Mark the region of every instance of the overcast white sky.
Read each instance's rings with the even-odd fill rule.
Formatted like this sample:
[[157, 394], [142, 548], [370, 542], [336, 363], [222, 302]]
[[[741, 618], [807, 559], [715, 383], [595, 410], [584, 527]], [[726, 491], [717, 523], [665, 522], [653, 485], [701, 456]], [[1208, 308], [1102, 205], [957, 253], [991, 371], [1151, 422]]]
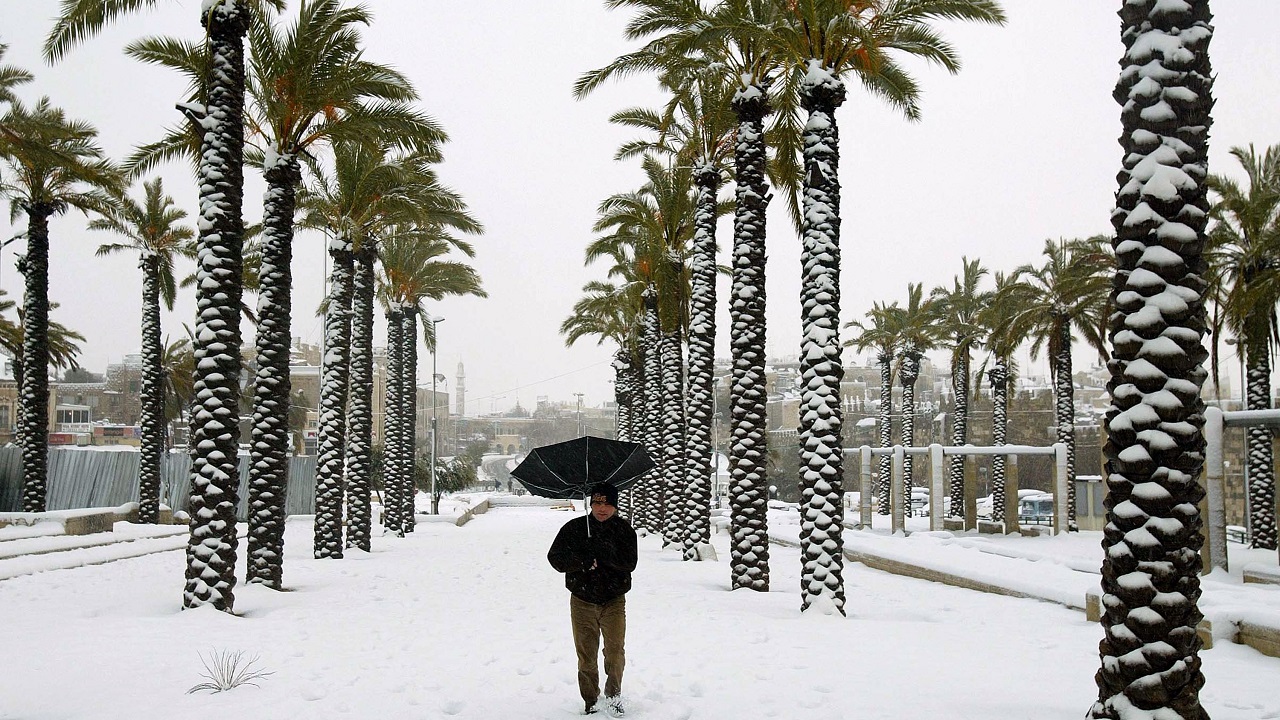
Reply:
[[[582, 343], [566, 350], [557, 330], [586, 281], [603, 277], [603, 268], [584, 268], [581, 260], [600, 199], [639, 185], [638, 164], [612, 161], [616, 146], [633, 135], [606, 122], [616, 109], [659, 102], [654, 82], [640, 77], [607, 86], [585, 101], [572, 100], [574, 78], [633, 48], [621, 38], [627, 15], [606, 12], [597, 0], [437, 0], [428, 3], [368, 0], [376, 21], [365, 33], [369, 57], [401, 68], [418, 85], [423, 107], [451, 133], [442, 176], [465, 197], [486, 228], [474, 262], [491, 297], [446, 300], [433, 308], [441, 322], [439, 368], [452, 392], [457, 364], [465, 363], [469, 415], [535, 403], [539, 396], [597, 406], [612, 395], [611, 347]], [[844, 226], [843, 321], [861, 318], [874, 301], [903, 300], [908, 282], [948, 284], [966, 255], [997, 271], [1037, 260], [1045, 239], [1107, 233], [1120, 160], [1118, 107], [1111, 98], [1120, 56], [1118, 0], [1005, 0], [1010, 22], [1005, 28], [952, 25], [943, 29], [965, 61], [959, 76], [916, 64], [924, 91], [922, 123], [909, 124], [855, 88], [840, 112]], [[177, 0], [128, 18], [50, 68], [40, 60], [39, 47], [57, 9], [58, 0], [0, 0], [0, 41], [11, 45], [5, 61], [34, 71], [37, 80], [19, 93], [30, 101], [45, 93], [73, 116], [96, 123], [108, 153], [120, 158], [178, 120], [174, 105], [185, 89], [181, 80], [122, 56], [123, 45], [143, 35], [199, 36], [199, 0]], [[1238, 176], [1231, 145], [1280, 143], [1280, 52], [1273, 40], [1280, 13], [1276, 0], [1217, 0], [1212, 59], [1217, 76], [1210, 171]], [[87, 336], [81, 363], [96, 372], [138, 348], [140, 278], [134, 258], [95, 259], [93, 250], [109, 236], [85, 231], [83, 219], [73, 214], [52, 224], [51, 299], [62, 304], [53, 317]], [[799, 342], [799, 248], [780, 201], [773, 205], [769, 227], [768, 346], [771, 357], [795, 355]], [[315, 234], [296, 237], [293, 334], [318, 344], [322, 325], [313, 313], [322, 293], [323, 241]], [[185, 165], [164, 169], [166, 188], [190, 213], [195, 206], [195, 188]], [[164, 319], [166, 333], [177, 337], [194, 316], [194, 301], [186, 296]], [[0, 252], [0, 286], [20, 296], [20, 277], [13, 268], [17, 242]], [[261, 185], [255, 178], [246, 195], [246, 218], [261, 217]], [[721, 307], [718, 356], [728, 357], [727, 310]], [[721, 224], [721, 260], [727, 262], [731, 237], [728, 224]], [[432, 356], [422, 352], [419, 378], [429, 383]], [[5, 239], [18, 229], [0, 226]], [[1045, 372], [1043, 360], [1029, 370]]]

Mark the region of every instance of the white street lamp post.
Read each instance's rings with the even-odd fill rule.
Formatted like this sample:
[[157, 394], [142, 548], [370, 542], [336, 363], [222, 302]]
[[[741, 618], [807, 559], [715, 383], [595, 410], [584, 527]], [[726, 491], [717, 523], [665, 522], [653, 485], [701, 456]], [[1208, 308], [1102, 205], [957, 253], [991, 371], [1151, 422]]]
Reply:
[[583, 393], [574, 393], [577, 399], [577, 437], [581, 437], [583, 435], [582, 414], [582, 401]]
[[437, 410], [438, 404], [436, 392], [437, 375], [436, 370], [438, 351], [438, 338], [437, 329], [438, 323], [444, 321], [444, 317], [432, 316], [430, 320], [432, 327], [432, 399], [431, 436], [431, 504], [432, 514], [438, 514], [437, 475]]

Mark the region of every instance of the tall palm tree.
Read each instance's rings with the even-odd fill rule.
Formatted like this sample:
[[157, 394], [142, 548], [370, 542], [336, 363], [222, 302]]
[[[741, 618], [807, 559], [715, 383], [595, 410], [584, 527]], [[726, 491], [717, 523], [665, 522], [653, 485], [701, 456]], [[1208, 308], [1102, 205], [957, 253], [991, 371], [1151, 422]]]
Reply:
[[[989, 294], [986, 305], [978, 312], [977, 321], [980, 331], [985, 338], [990, 357], [986, 372], [992, 396], [992, 445], [1006, 445], [1008, 425], [1008, 392], [1017, 370], [1013, 355], [1021, 341], [1008, 333], [1007, 319], [1017, 310], [1004, 304], [1011, 297], [1006, 288], [1013, 280], [1012, 276], [998, 271], [994, 278], [994, 288]], [[992, 519], [996, 522], [1005, 522], [1006, 469], [1007, 459], [1006, 455], [992, 455], [991, 460], [991, 492], [993, 500]]]
[[[1246, 409], [1259, 410], [1271, 408], [1271, 355], [1280, 338], [1276, 308], [1280, 297], [1280, 213], [1280, 144], [1258, 155], [1252, 146], [1232, 148], [1231, 152], [1241, 164], [1249, 181], [1247, 190], [1226, 176], [1212, 175], [1205, 182], [1215, 197], [1210, 214], [1215, 223], [1209, 234], [1207, 251], [1214, 286], [1222, 287], [1223, 324], [1236, 336], [1247, 362]], [[1247, 429], [1248, 447], [1246, 458], [1250, 515], [1251, 546], [1275, 550], [1277, 543], [1275, 508], [1275, 483], [1271, 431], [1263, 426], [1252, 426]]]
[[0, 195], [9, 196], [12, 216], [27, 215], [26, 254], [18, 260], [18, 269], [25, 277], [23, 359], [24, 371], [21, 389], [21, 426], [23, 466], [23, 509], [28, 512], [43, 512], [46, 506], [48, 412], [49, 324], [48, 270], [49, 256], [49, 220], [73, 207], [88, 213], [105, 211], [110, 202], [110, 193], [119, 187], [119, 174], [95, 143], [97, 132], [89, 123], [71, 120], [44, 97], [30, 108], [14, 99], [0, 121], [10, 132], [0, 136], [0, 159], [7, 170], [0, 178]]
[[172, 311], [176, 291], [174, 269], [176, 256], [191, 256], [190, 240], [196, 236], [192, 229], [180, 222], [187, 216], [164, 191], [161, 178], [143, 183], [144, 199], [139, 203], [123, 193], [115, 199], [116, 205], [109, 214], [91, 222], [88, 228], [122, 235], [128, 242], [103, 244], [96, 250], [99, 256], [128, 251], [140, 253], [139, 265], [143, 272], [141, 345], [143, 369], [140, 391], [141, 401], [141, 435], [139, 469], [139, 523], [157, 523], [159, 518], [160, 462], [164, 451], [165, 389], [162, 361], [163, 351], [160, 317], [160, 302]]
[[[799, 213], [792, 209], [801, 233], [801, 313], [800, 484], [805, 511], [801, 513], [802, 611], [820, 597], [827, 610], [844, 613], [842, 536], [843, 520], [843, 461], [840, 385], [843, 374], [839, 333], [840, 293], [840, 235], [839, 136], [835, 113], [847, 96], [843, 76], [854, 75], [874, 94], [900, 110], [910, 119], [918, 119], [918, 86], [894, 56], [917, 56], [957, 73], [960, 64], [954, 50], [928, 23], [938, 18], [1003, 23], [1004, 16], [995, 0], [943, 0], [928, 2], [895, 2], [891, 0], [799, 0], [782, 4], [788, 9], [773, 30], [787, 49], [800, 106], [808, 117], [801, 132], [796, 113], [786, 113], [784, 122], [791, 126], [779, 160], [794, 167], [780, 173], [791, 192], [793, 209], [799, 192]], [[802, 168], [793, 165], [798, 154], [803, 156]]]
[[[951, 371], [954, 396], [951, 443], [954, 447], [967, 444], [971, 373], [971, 352], [984, 342], [984, 330], [978, 319], [981, 310], [990, 304], [990, 293], [979, 290], [979, 284], [987, 272], [978, 259], [973, 260], [963, 257], [962, 262], [962, 274], [954, 277], [952, 287], [938, 286], [931, 294], [946, 335], [944, 343], [951, 351]], [[964, 456], [951, 456], [949, 468], [951, 515], [956, 516], [963, 515], [964, 489]]]
[[1157, 717], [1202, 720], [1208, 717], [1198, 698], [1204, 683], [1196, 627], [1202, 616], [1198, 606], [1203, 522], [1196, 505], [1204, 493], [1197, 481], [1204, 459], [1202, 386], [1207, 376], [1204, 346], [1206, 267], [1203, 252], [1209, 207], [1206, 184], [1213, 78], [1208, 51], [1213, 34], [1208, 0], [1169, 3], [1156, 0], [1132, 0], [1120, 9], [1124, 53], [1114, 97], [1121, 106], [1123, 159], [1114, 213], [1116, 269], [1110, 297], [1116, 309], [1109, 317], [1109, 337], [1113, 347], [1105, 455], [1108, 474], [1107, 523], [1103, 536], [1102, 596], [1104, 638], [1099, 646], [1098, 699], [1088, 713], [1094, 718]]
[[[866, 313], [866, 321], [851, 321], [845, 325], [858, 333], [847, 342], [862, 352], [873, 351], [880, 370], [880, 398], [877, 423], [880, 448], [889, 448], [892, 444], [892, 388], [895, 358], [900, 350], [905, 315], [897, 303], [886, 304], [875, 302], [872, 309]], [[879, 515], [891, 514], [890, 479], [892, 458], [888, 455], [881, 455], [879, 463], [877, 493]]]
[[[901, 445], [915, 446], [915, 387], [921, 368], [921, 363], [926, 353], [938, 347], [941, 343], [940, 327], [937, 321], [937, 303], [932, 299], [924, 299], [922, 283], [909, 283], [906, 306], [902, 306], [899, 353], [899, 376], [902, 392]], [[908, 491], [912, 485], [914, 472], [912, 455], [905, 455], [903, 462], [903, 482]], [[909, 498], [904, 498], [904, 502], [909, 502]]]
[[257, 359], [249, 486], [248, 582], [258, 582], [279, 590], [281, 586], [284, 521], [284, 491], [287, 485], [289, 439], [288, 426], [292, 240], [297, 187], [301, 179], [301, 156], [320, 144], [343, 138], [387, 137], [409, 143], [420, 137], [439, 142], [444, 134], [427, 118], [403, 104], [416, 96], [407, 78], [387, 66], [364, 60], [359, 27], [372, 21], [365, 7], [343, 8], [337, 0], [309, 0], [301, 4], [296, 24], [281, 30], [262, 20], [252, 24], [249, 92], [254, 110], [248, 117], [252, 135], [263, 138], [262, 161], [267, 190], [264, 201], [264, 236], [256, 345]]
[[1043, 252], [1044, 264], [1037, 266], [1027, 264], [1016, 269], [1012, 280], [997, 302], [1013, 311], [1005, 323], [1008, 336], [1019, 341], [1029, 340], [1031, 357], [1035, 358], [1045, 349], [1050, 359], [1055, 388], [1055, 424], [1058, 442], [1067, 446], [1067, 513], [1069, 528], [1075, 530], [1074, 414], [1074, 381], [1072, 375], [1072, 332], [1077, 333], [1105, 359], [1109, 353], [1102, 333], [1107, 313], [1112, 270], [1115, 260], [1104, 236], [1095, 236], [1084, 240], [1046, 241]]
[[[243, 174], [245, 73], [244, 40], [252, 16], [283, 8], [284, 0], [210, 0], [201, 4], [201, 20], [206, 32], [207, 57], [195, 100], [178, 105], [191, 124], [203, 128], [196, 181], [199, 189], [197, 316], [194, 329], [196, 366], [195, 394], [202, 407], [193, 414], [191, 432], [192, 531], [188, 545], [184, 608], [208, 604], [227, 612], [234, 612], [235, 561], [237, 544], [235, 512], [239, 481], [238, 463], [239, 381], [241, 367], [239, 318], [241, 295]], [[159, 4], [160, 0], [66, 0], [44, 47], [46, 59], [55, 60], [123, 14]]]

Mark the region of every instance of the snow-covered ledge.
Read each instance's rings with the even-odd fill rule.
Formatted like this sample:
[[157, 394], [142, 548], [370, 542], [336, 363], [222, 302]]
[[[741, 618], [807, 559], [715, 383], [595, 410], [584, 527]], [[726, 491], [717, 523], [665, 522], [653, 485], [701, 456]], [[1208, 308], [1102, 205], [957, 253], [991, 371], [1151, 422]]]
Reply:
[[[101, 532], [111, 532], [115, 522], [138, 522], [138, 503], [134, 502], [114, 507], [82, 508], [32, 513], [0, 513], [0, 527], [9, 526], [32, 526], [44, 522], [56, 523], [62, 526], [64, 535], [84, 535]], [[172, 512], [167, 506], [161, 506], [160, 517], [161, 524], [172, 524]]]

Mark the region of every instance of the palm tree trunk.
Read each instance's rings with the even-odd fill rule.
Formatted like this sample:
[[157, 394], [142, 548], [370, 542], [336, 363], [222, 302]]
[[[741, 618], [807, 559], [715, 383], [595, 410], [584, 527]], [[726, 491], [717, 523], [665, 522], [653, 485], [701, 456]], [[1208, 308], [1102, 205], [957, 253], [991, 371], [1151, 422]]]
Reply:
[[386, 312], [387, 328], [387, 347], [386, 390], [384, 405], [383, 459], [382, 474], [384, 516], [383, 525], [395, 536], [404, 537], [404, 511], [402, 473], [403, 452], [402, 429], [402, 373], [403, 325], [398, 305]]
[[[918, 378], [922, 354], [915, 350], [906, 350], [903, 355], [900, 377], [902, 388], [902, 407], [901, 444], [908, 447], [915, 446], [914, 423], [916, 410], [914, 397], [915, 385]], [[913, 485], [913, 455], [906, 454], [903, 461], [903, 476], [904, 494], [903, 501], [910, 513], [910, 492]]]
[[[1247, 453], [1246, 472], [1248, 479], [1251, 547], [1275, 550], [1277, 546], [1277, 532], [1275, 510], [1275, 477], [1271, 428], [1250, 425], [1247, 429]], [[1249, 334], [1246, 353], [1247, 369], [1247, 410], [1266, 410], [1271, 408], [1270, 366], [1268, 326], [1264, 323], [1256, 323], [1259, 327]]]
[[716, 207], [720, 181], [720, 172], [711, 164], [700, 164], [693, 170], [698, 196], [695, 214], [690, 300], [690, 327], [688, 341], [688, 397], [687, 525], [684, 541], [684, 560], [698, 560], [697, 545], [710, 542], [710, 502], [712, 493], [713, 453], [711, 438], [715, 338], [716, 268]]
[[[417, 387], [418, 337], [417, 314], [411, 309], [405, 309], [402, 320], [404, 325], [403, 338], [404, 345], [402, 367], [402, 400], [405, 406], [402, 411], [403, 433], [403, 443], [404, 473], [402, 477], [404, 510], [404, 532], [413, 532], [415, 528], [416, 501], [417, 489], [415, 480], [417, 435]], [[433, 406], [433, 419], [435, 415]]]
[[[1007, 364], [1004, 358], [996, 358], [993, 367], [987, 372], [992, 391], [992, 444], [998, 446], [1005, 445], [1007, 441], [1008, 409], [1008, 373]], [[1005, 518], [1006, 470], [1006, 455], [993, 455], [991, 461], [991, 486], [993, 500], [992, 517], [994, 522], [1003, 522]]]
[[816, 60], [811, 60], [801, 86], [801, 103], [809, 113], [804, 133], [804, 185], [802, 203], [801, 293], [802, 333], [800, 353], [801, 392], [799, 425], [801, 513], [800, 539], [801, 569], [801, 611], [817, 603], [824, 612], [844, 613], [845, 596], [843, 578], [843, 461], [840, 386], [843, 375], [839, 329], [840, 299], [840, 189], [838, 175], [839, 141], [835, 110], [845, 99], [845, 85]]
[[288, 482], [290, 441], [289, 416], [291, 393], [289, 370], [291, 342], [291, 267], [296, 188], [301, 176], [300, 165], [292, 155], [281, 155], [264, 170], [267, 189], [264, 201], [263, 240], [258, 311], [258, 329], [255, 343], [257, 359], [248, 487], [249, 505], [246, 582], [263, 584], [278, 591], [282, 586], [284, 529], [286, 519], [285, 498]]
[[138, 485], [139, 495], [139, 523], [159, 523], [160, 462], [164, 447], [164, 394], [160, 308], [159, 258], [152, 253], [144, 253], [140, 262], [143, 273], [142, 321], [141, 325], [142, 375], [140, 387], [140, 444]]
[[[620, 346], [614, 356], [613, 366], [615, 374], [614, 382], [616, 411], [615, 416], [615, 438], [621, 441], [633, 442], [634, 389], [632, 384], [633, 366], [630, 353], [625, 346]], [[620, 492], [617, 509], [619, 513], [631, 519], [633, 512], [633, 492], [629, 489]]]
[[767, 592], [769, 588], [769, 547], [767, 517], [768, 490], [766, 472], [767, 454], [766, 378], [764, 373], [766, 326], [765, 268], [766, 210], [771, 197], [765, 179], [766, 159], [763, 120], [771, 111], [764, 86], [753, 83], [735, 93], [732, 103], [738, 122], [735, 153], [736, 198], [734, 232], [732, 296], [730, 300], [732, 373], [731, 406], [732, 443], [730, 456], [731, 558], [731, 587]]
[[23, 511], [28, 512], [45, 512], [47, 503], [48, 420], [49, 390], [48, 377], [49, 357], [48, 336], [49, 298], [48, 294], [49, 240], [48, 220], [54, 212], [54, 205], [36, 201], [25, 208], [28, 217], [27, 252], [17, 266], [24, 277], [23, 326], [23, 374], [21, 388], [21, 433], [23, 492]]
[[[881, 448], [889, 448], [893, 445], [892, 426], [892, 368], [893, 354], [889, 352], [881, 352], [878, 356], [881, 378], [879, 416], [878, 422], [879, 442]], [[880, 515], [887, 516], [891, 514], [891, 479], [892, 457], [886, 453], [880, 457], [877, 489], [878, 495], [878, 511]]]
[[[651, 286], [646, 289], [644, 298], [645, 308], [643, 332], [644, 340], [644, 399], [643, 404], [644, 442], [650, 455], [658, 462], [662, 457], [660, 450], [662, 446], [660, 409], [661, 403], [662, 361], [659, 350], [660, 344], [660, 335], [656, 293]], [[664, 480], [660, 469], [655, 468], [638, 484], [640, 488], [638, 504], [641, 508], [642, 527], [650, 533], [660, 532], [662, 525], [662, 506], [665, 493]]]
[[[1056, 441], [1065, 445], [1067, 454], [1067, 494], [1066, 503], [1068, 530], [1077, 531], [1075, 501], [1075, 472], [1074, 468], [1075, 450], [1074, 415], [1074, 381], [1072, 376], [1071, 335], [1070, 324], [1064, 321], [1059, 328], [1059, 350], [1054, 359], [1055, 415]], [[1054, 502], [1062, 502], [1061, 498]]]
[[687, 519], [686, 489], [688, 484], [686, 445], [686, 425], [685, 394], [681, 335], [678, 329], [662, 333], [661, 349], [663, 372], [662, 395], [662, 415], [663, 481], [666, 491], [663, 501], [664, 521], [662, 527], [663, 545], [676, 544], [683, 550]]
[[371, 547], [371, 503], [373, 358], [372, 353], [374, 295], [375, 291], [374, 268], [376, 250], [371, 240], [366, 239], [355, 253], [352, 298], [349, 423], [347, 441], [347, 532], [346, 547], [368, 552]]
[[[954, 395], [951, 444], [958, 447], [967, 444], [967, 425], [969, 409], [969, 377], [970, 361], [969, 354], [966, 350], [956, 361], [952, 376]], [[949, 457], [949, 491], [951, 508], [950, 516], [964, 517], [964, 475], [965, 457], [960, 454]]]
[[206, 84], [206, 108], [187, 108], [188, 114], [204, 128], [198, 176], [200, 214], [197, 263], [197, 315], [194, 331], [193, 352], [196, 370], [192, 396], [196, 398], [190, 436], [192, 450], [190, 514], [192, 518], [184, 590], [184, 608], [210, 604], [220, 610], [233, 613], [237, 543], [236, 510], [239, 481], [238, 461], [241, 352], [240, 314], [242, 293], [244, 37], [251, 17], [248, 4], [239, 0], [221, 0], [209, 4], [201, 14], [208, 36], [210, 67]]
[[352, 280], [354, 260], [350, 241], [345, 236], [331, 240], [328, 250], [333, 263], [329, 278], [329, 293], [324, 322], [324, 355], [321, 374], [321, 407], [318, 427], [315, 517], [313, 552], [315, 559], [343, 558], [342, 521], [347, 428], [346, 418], [351, 370], [351, 356], [355, 354], [352, 341]]
[[1197, 633], [1203, 523], [1197, 505], [1205, 493], [1197, 481], [1204, 463], [1202, 386], [1207, 375], [1204, 248], [1208, 206], [1206, 185], [1213, 76], [1207, 53], [1212, 31], [1208, 0], [1169, 3], [1158, 0], [1129, 0], [1120, 11], [1125, 56], [1114, 96], [1122, 106], [1123, 165], [1113, 214], [1117, 265], [1111, 297], [1110, 334], [1113, 346], [1105, 452], [1108, 475], [1107, 522], [1103, 535], [1102, 598], [1104, 638], [1099, 647], [1098, 699], [1088, 713], [1094, 718], [1168, 718], [1208, 720], [1198, 695], [1204, 684]]

